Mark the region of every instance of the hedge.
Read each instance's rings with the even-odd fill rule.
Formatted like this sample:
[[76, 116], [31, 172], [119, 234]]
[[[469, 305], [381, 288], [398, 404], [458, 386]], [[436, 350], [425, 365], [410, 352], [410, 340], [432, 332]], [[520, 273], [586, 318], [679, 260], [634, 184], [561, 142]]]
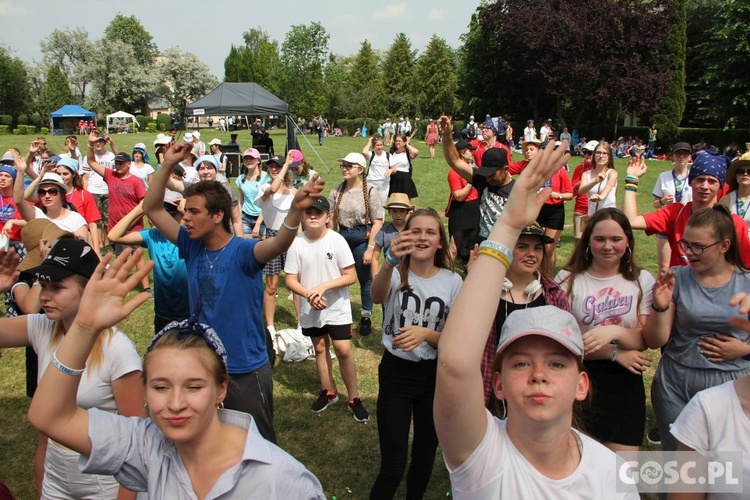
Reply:
[[0, 135], [9, 135], [10, 133], [10, 127], [7, 125], [0, 125]]
[[146, 125], [145, 130], [148, 133], [156, 133], [157, 131], [157, 125], [155, 122], [151, 122]]
[[13, 117], [10, 115], [2, 115], [2, 119], [1, 121], [2, 125], [11, 126], [13, 123]]
[[45, 135], [49, 134], [50, 132], [49, 128], [45, 127], [41, 127], [40, 130], [40, 134]]
[[172, 122], [170, 115], [163, 113], [158, 113], [156, 119], [157, 127], [159, 131], [165, 131], [171, 126]]
[[[722, 151], [732, 142], [736, 142], [741, 145], [750, 140], [750, 129], [730, 129], [708, 128], [684, 128], [680, 127], [677, 133], [678, 141], [683, 141], [693, 145], [699, 143], [704, 139], [709, 144], [715, 146], [717, 150]], [[618, 135], [625, 137], [631, 136], [640, 138], [647, 142], [648, 140], [648, 127], [618, 127]], [[667, 151], [670, 145], [661, 140], [657, 140], [658, 146]]]

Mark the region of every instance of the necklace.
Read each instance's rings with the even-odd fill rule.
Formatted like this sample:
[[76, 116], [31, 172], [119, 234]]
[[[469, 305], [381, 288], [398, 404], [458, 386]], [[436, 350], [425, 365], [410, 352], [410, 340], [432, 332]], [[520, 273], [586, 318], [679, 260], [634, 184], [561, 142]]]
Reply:
[[208, 250], [204, 248], [204, 254], [209, 264], [209, 269], [213, 269], [214, 265], [221, 255], [226, 249], [228, 247], [229, 243], [227, 243], [219, 252], [217, 256], [215, 257], [213, 261], [209, 258], [208, 254]]

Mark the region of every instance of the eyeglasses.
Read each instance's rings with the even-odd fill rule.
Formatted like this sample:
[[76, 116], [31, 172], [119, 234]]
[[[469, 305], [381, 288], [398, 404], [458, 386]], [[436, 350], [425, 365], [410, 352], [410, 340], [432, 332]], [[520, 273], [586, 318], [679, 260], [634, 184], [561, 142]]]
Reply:
[[58, 188], [54, 188], [44, 189], [40, 188], [37, 192], [39, 196], [44, 196], [48, 194], [51, 196], [55, 196], [59, 195], [60, 192]]
[[737, 168], [735, 172], [736, 175], [750, 175], [750, 168], [745, 169], [741, 168]]
[[684, 253], [690, 251], [693, 255], [698, 256], [702, 255], [705, 250], [722, 242], [722, 240], [719, 240], [711, 244], [707, 245], [701, 245], [687, 242], [683, 239], [676, 242], [680, 250]]
[[608, 156], [608, 153], [605, 151], [598, 151], [594, 153], [597, 156]]

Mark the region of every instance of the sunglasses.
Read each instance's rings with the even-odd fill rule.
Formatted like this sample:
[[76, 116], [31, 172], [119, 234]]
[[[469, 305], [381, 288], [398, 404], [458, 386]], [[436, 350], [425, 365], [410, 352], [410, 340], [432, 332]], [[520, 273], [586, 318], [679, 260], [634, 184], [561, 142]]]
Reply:
[[750, 168], [745, 169], [743, 168], [737, 168], [735, 172], [736, 175], [750, 175]]
[[593, 155], [593, 152], [588, 150], [584, 150], [583, 153], [585, 155]]
[[44, 189], [40, 188], [37, 192], [39, 196], [44, 196], [48, 194], [51, 196], [55, 196], [59, 195], [60, 192], [58, 188], [54, 188]]
[[349, 164], [341, 164], [341, 169], [344, 170], [350, 170], [355, 167], [359, 167], [359, 165]]

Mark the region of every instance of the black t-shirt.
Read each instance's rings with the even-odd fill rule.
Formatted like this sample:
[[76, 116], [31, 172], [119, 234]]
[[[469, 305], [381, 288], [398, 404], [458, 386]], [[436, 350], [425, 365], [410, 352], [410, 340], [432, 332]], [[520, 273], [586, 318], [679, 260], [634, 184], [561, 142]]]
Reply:
[[[501, 298], [495, 317], [495, 330], [497, 333], [496, 339], [498, 343], [502, 327], [509, 314], [517, 310], [542, 306], [547, 305], [545, 296], [542, 292], [538, 297], [531, 302], [524, 304], [517, 304]], [[497, 343], [494, 347], [497, 348]]]

